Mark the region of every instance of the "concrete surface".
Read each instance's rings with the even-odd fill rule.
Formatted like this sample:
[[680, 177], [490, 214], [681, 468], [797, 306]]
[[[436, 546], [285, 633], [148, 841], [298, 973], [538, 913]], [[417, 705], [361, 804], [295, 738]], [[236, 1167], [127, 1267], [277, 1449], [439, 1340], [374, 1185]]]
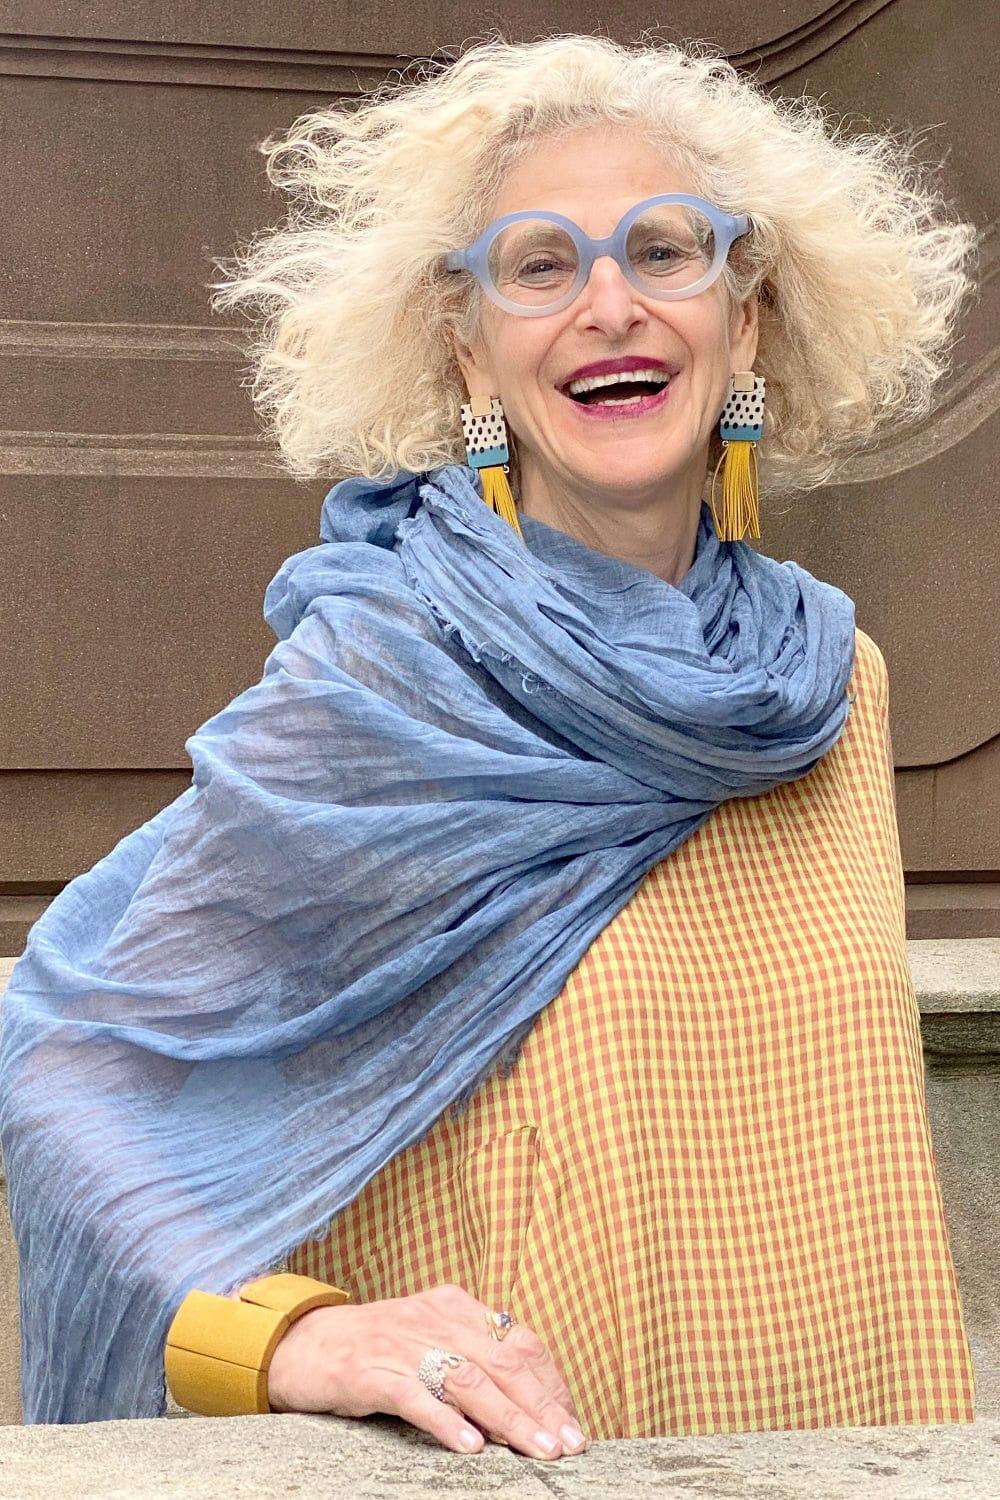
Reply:
[[318, 1416], [280, 1416], [97, 1423], [84, 1426], [11, 1428], [0, 1436], [0, 1497], [4, 1500], [50, 1500], [54, 1495], [83, 1500], [143, 1500], [170, 1496], [177, 1500], [259, 1500], [288, 1495], [341, 1500], [429, 1500], [433, 1497], [490, 1495], [512, 1500], [629, 1500], [635, 1497], [757, 1497], [766, 1500], [995, 1500], [1000, 1494], [1000, 1423], [989, 1421], [942, 1427], [851, 1428], [597, 1442], [581, 1455], [542, 1463], [490, 1443], [479, 1455], [456, 1455], [414, 1428], [385, 1416], [354, 1421]]
[[951, 1013], [1000, 1012], [1000, 937], [910, 940], [907, 944], [907, 953], [916, 994], [921, 1013], [947, 1012]]

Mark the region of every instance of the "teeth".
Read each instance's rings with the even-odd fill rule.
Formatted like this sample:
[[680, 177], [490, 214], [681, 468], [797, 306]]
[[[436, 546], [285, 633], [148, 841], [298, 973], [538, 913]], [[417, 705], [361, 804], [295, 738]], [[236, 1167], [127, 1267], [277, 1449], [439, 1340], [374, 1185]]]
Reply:
[[567, 387], [570, 394], [575, 395], [591, 390], [620, 383], [641, 381], [646, 382], [653, 382], [661, 386], [669, 383], [670, 377], [661, 370], [652, 368], [598, 375], [573, 381]]

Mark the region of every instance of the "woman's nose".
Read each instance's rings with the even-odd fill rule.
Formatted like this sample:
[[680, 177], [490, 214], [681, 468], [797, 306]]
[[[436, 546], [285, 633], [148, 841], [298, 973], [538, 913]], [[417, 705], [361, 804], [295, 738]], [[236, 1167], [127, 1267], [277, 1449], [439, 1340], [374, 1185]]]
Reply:
[[638, 294], [612, 256], [606, 255], [595, 260], [586, 283], [579, 294], [579, 310], [581, 315], [603, 327], [626, 325], [637, 318], [646, 316]]

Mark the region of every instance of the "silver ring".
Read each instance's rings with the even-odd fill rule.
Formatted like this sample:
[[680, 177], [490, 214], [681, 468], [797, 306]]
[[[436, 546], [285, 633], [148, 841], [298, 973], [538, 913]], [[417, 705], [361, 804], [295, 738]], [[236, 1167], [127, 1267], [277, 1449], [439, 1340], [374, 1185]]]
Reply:
[[418, 1377], [437, 1399], [447, 1401], [444, 1391], [442, 1373], [444, 1369], [458, 1366], [466, 1362], [466, 1357], [441, 1348], [434, 1347], [428, 1350], [423, 1357], [417, 1370]]

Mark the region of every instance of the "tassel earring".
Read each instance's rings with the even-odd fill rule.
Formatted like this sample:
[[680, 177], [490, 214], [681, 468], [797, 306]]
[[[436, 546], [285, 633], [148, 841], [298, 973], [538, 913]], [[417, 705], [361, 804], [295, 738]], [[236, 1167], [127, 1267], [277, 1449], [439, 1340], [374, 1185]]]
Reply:
[[[748, 530], [751, 537], [759, 539], [758, 480], [756, 445], [762, 436], [765, 385], [765, 379], [748, 371], [734, 373], [730, 392], [720, 418], [719, 433], [723, 443], [723, 453], [713, 475], [710, 506], [719, 540], [740, 540]], [[724, 465], [721, 521], [716, 511], [715, 492], [719, 468]]]
[[506, 425], [501, 400], [497, 397], [470, 397], [469, 402], [461, 405], [461, 414], [468, 465], [480, 472], [484, 501], [509, 524], [523, 541], [523, 536], [514, 499], [508, 481], [508, 466], [510, 458]]

